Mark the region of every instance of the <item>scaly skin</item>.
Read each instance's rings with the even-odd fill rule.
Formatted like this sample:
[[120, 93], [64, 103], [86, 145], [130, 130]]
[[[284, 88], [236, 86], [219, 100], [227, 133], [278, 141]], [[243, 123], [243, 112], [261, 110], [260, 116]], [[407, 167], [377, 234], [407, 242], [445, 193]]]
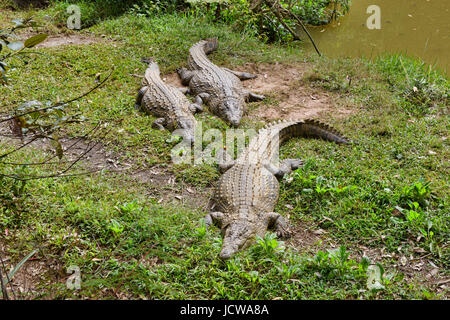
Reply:
[[298, 168], [303, 162], [298, 159], [287, 159], [278, 164], [278, 146], [288, 138], [298, 136], [312, 138], [319, 138], [341, 144], [347, 144], [351, 141], [326, 125], [314, 120], [306, 120], [304, 121], [285, 121], [270, 125], [259, 131], [257, 136], [252, 139], [247, 149], [240, 155], [236, 161], [222, 165], [222, 169], [228, 169], [220, 178], [212, 199], [212, 204], [211, 212], [205, 218], [206, 225], [210, 226], [214, 223], [220, 227], [224, 238], [220, 255], [221, 259], [227, 259], [237, 252], [246, 248], [253, 243], [257, 235], [263, 237], [268, 229], [274, 229], [279, 237], [286, 237], [290, 235], [288, 223], [280, 214], [273, 212], [279, 196], [279, 184], [278, 180], [288, 173]]
[[196, 96], [196, 102], [203, 102], [208, 105], [210, 111], [232, 126], [238, 126], [245, 110], [245, 101], [258, 101], [264, 99], [264, 96], [254, 94], [245, 90], [240, 80], [253, 79], [256, 75], [231, 70], [219, 67], [211, 62], [206, 55], [217, 49], [218, 44], [217, 39], [207, 39], [199, 42], [190, 48], [188, 62], [188, 69], [182, 68], [177, 70], [183, 84], [188, 85], [190, 89], [190, 93]]
[[160, 129], [168, 128], [171, 132], [176, 129], [183, 129], [183, 138], [187, 141], [194, 142], [194, 133], [197, 122], [193, 115], [197, 111], [201, 111], [201, 104], [192, 104], [182, 92], [181, 89], [164, 83], [160, 77], [160, 71], [156, 62], [150, 59], [143, 81], [143, 87], [140, 89], [136, 99], [136, 107], [139, 107], [146, 112], [158, 118], [153, 124], [153, 127]]

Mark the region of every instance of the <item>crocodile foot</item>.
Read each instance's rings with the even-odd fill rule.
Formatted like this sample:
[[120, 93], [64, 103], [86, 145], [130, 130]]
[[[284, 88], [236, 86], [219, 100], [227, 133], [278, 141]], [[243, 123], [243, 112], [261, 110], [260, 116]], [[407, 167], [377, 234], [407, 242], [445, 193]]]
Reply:
[[274, 229], [278, 237], [284, 239], [291, 237], [291, 233], [289, 224], [283, 216], [275, 212], [271, 212], [270, 214], [269, 212], [269, 228], [270, 228]]

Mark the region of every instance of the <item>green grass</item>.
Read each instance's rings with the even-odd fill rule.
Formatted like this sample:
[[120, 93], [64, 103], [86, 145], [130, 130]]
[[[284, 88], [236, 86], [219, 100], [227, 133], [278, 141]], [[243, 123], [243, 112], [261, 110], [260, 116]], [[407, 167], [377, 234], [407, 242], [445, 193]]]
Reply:
[[[220, 175], [216, 166], [172, 166], [170, 156], [170, 132], [151, 129], [154, 118], [134, 109], [133, 104], [141, 80], [131, 74], [143, 74], [145, 67], [140, 61], [141, 57], [156, 56], [163, 73], [168, 73], [185, 64], [187, 52], [191, 44], [200, 39], [214, 36], [219, 38], [220, 48], [211, 58], [218, 64], [234, 67], [249, 62], [261, 63], [276, 62], [293, 64], [308, 61], [312, 69], [297, 83], [332, 94], [337, 105], [355, 111], [344, 118], [330, 115], [327, 121], [356, 141], [356, 145], [340, 146], [316, 140], [292, 139], [281, 147], [281, 158], [303, 158], [306, 164], [282, 181], [277, 211], [290, 217], [291, 224], [329, 231], [322, 238], [337, 244], [337, 250], [316, 249], [312, 252], [275, 239], [271, 233], [248, 250], [225, 262], [218, 259], [221, 243], [220, 233], [216, 229], [206, 230], [200, 222], [206, 211], [186, 205], [160, 201], [159, 197], [130, 175], [104, 172], [91, 175], [30, 181], [24, 184], [6, 179], [0, 179], [0, 233], [12, 262], [18, 262], [35, 248], [39, 248], [38, 258], [51, 262], [52, 269], [40, 283], [37, 298], [79, 298], [232, 299], [380, 299], [444, 298], [433, 284], [420, 282], [422, 275], [417, 275], [414, 281], [405, 281], [403, 272], [395, 267], [400, 256], [419, 258], [424, 252], [446, 277], [449, 269], [448, 157], [448, 79], [413, 60], [401, 57], [385, 57], [373, 62], [359, 59], [320, 59], [308, 56], [298, 45], [267, 45], [248, 35], [235, 33], [226, 25], [209, 23], [200, 17], [171, 14], [149, 18], [125, 15], [102, 22], [85, 31], [106, 36], [105, 42], [88, 45], [37, 49], [48, 56], [32, 55], [12, 73], [10, 85], [0, 88], [4, 107], [11, 108], [26, 100], [53, 101], [75, 96], [93, 86], [98, 72], [102, 78], [114, 69], [110, 81], [87, 97], [69, 106], [69, 113], [80, 113], [89, 119], [83, 123], [71, 125], [63, 133], [68, 136], [85, 133], [98, 122], [107, 123], [111, 131], [103, 141], [106, 149], [117, 152], [123, 161], [133, 163], [132, 171], [157, 165], [177, 179], [171, 192], [179, 193], [187, 185], [198, 191], [213, 185]], [[367, 266], [380, 261], [385, 270], [381, 283], [385, 289], [375, 291], [367, 289]], [[80, 266], [82, 278], [82, 290], [74, 291], [66, 288], [63, 276], [70, 265]], [[398, 255], [370, 262], [361, 256], [361, 246]], [[206, 128], [228, 129], [225, 123], [206, 112], [196, 115]], [[9, 161], [37, 161], [45, 157], [45, 152], [28, 150], [16, 154]], [[425, 100], [410, 99], [408, 80], [426, 78], [419, 92]], [[36, 174], [46, 173], [42, 167], [15, 168]], [[245, 118], [243, 124], [248, 128], [262, 125], [253, 119]], [[13, 173], [14, 169], [0, 164], [0, 172]], [[0, 12], [0, 21], [4, 22], [10, 13]], [[0, 144], [1, 152], [8, 150], [8, 145]]]

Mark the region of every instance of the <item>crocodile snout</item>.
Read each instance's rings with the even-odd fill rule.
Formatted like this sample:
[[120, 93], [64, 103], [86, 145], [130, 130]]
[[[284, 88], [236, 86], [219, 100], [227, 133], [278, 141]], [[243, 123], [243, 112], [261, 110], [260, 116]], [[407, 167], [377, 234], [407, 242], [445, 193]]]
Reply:
[[234, 254], [250, 245], [255, 236], [251, 226], [248, 221], [237, 221], [228, 225], [225, 231], [222, 247], [219, 257], [222, 259], [227, 259], [231, 258]]
[[234, 127], [238, 127], [240, 122], [240, 119], [236, 119], [238, 118], [234, 119], [231, 119], [230, 121], [230, 125]]

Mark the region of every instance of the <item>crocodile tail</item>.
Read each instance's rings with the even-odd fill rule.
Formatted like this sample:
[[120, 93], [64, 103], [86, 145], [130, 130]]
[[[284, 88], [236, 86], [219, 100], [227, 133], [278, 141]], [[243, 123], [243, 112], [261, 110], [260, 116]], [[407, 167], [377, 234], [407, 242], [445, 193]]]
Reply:
[[314, 119], [308, 119], [303, 121], [300, 127], [300, 135], [309, 138], [319, 138], [327, 141], [334, 142], [340, 144], [348, 144], [352, 143], [351, 139], [347, 138], [335, 129], [326, 124]]
[[282, 141], [294, 136], [309, 138], [317, 138], [336, 143], [341, 144], [349, 144], [354, 142], [342, 134], [335, 129], [326, 124], [314, 119], [307, 119], [299, 121], [285, 120], [281, 120], [277, 122], [268, 125], [263, 129], [276, 129], [280, 131]]
[[144, 83], [145, 85], [145, 81], [150, 84], [155, 77], [158, 78], [160, 77], [160, 70], [158, 65], [154, 58], [146, 58], [141, 60], [143, 61], [141, 62], [148, 63], [148, 66], [145, 72], [144, 80], [145, 79]]
[[191, 70], [194, 70], [206, 68], [210, 68], [212, 63], [207, 57], [208, 54], [214, 51], [218, 48], [218, 40], [215, 38], [211, 38], [202, 40], [193, 45], [189, 50], [188, 65]]
[[205, 42], [203, 46], [203, 51], [204, 49], [205, 54], [209, 54], [214, 51], [217, 50], [218, 46], [218, 39], [216, 38], [209, 38], [204, 40]]

